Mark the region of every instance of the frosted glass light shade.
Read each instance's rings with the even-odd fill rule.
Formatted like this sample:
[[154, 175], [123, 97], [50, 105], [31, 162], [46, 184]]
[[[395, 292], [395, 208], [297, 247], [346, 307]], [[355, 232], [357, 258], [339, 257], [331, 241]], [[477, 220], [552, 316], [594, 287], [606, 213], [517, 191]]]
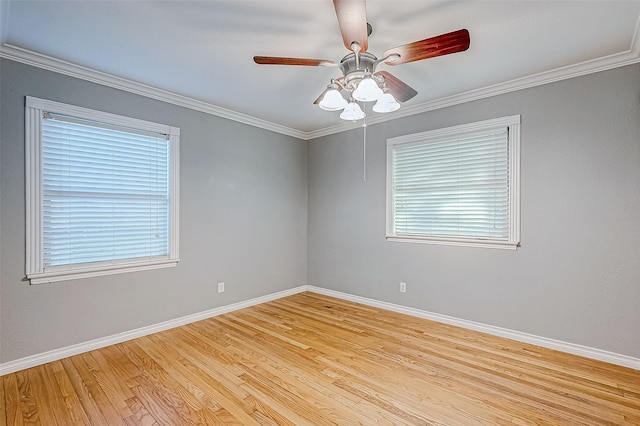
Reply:
[[367, 102], [373, 101], [378, 99], [383, 93], [382, 89], [380, 89], [375, 81], [371, 77], [366, 77], [359, 83], [357, 87], [353, 93], [353, 97], [357, 100]]
[[354, 102], [350, 102], [344, 109], [340, 116], [341, 119], [355, 121], [364, 118], [366, 114], [362, 110], [358, 104]]
[[381, 113], [385, 113], [394, 111], [400, 108], [400, 105], [390, 93], [384, 93], [378, 100], [372, 109], [376, 112]]
[[322, 100], [319, 104], [320, 108], [327, 111], [337, 111], [345, 108], [348, 103], [343, 97], [337, 89], [331, 89], [326, 92]]

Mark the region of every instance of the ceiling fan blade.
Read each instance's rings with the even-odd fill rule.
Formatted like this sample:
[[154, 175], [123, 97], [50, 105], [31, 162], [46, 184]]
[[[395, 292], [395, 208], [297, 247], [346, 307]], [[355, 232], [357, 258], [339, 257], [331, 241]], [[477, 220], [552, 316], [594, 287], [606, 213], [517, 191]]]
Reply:
[[397, 101], [401, 102], [405, 102], [417, 95], [417, 91], [396, 77], [389, 73], [385, 71], [380, 71], [375, 74], [382, 76], [384, 79], [386, 86]]
[[352, 50], [351, 44], [356, 41], [360, 46], [360, 51], [365, 52], [368, 48], [368, 36], [366, 10], [366, 0], [334, 0], [333, 2], [344, 44], [348, 50]]
[[258, 56], [254, 56], [254, 62], [258, 64], [275, 65], [287, 65], [310, 66], [338, 66], [335, 62], [329, 60], [315, 59], [296, 58], [282, 57]]
[[389, 65], [396, 65], [459, 52], [467, 50], [470, 43], [469, 31], [465, 29], [456, 31], [419, 41], [389, 49], [383, 53], [383, 58], [391, 54], [399, 54], [401, 58], [384, 62]]

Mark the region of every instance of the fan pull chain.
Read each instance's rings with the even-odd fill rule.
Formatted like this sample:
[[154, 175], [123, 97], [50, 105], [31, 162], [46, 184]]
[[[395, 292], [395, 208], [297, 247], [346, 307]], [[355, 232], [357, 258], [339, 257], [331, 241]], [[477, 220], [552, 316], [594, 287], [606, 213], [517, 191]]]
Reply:
[[366, 182], [366, 131], [367, 127], [366, 118], [366, 103], [363, 104], [364, 108], [365, 116], [364, 118], [362, 128], [363, 126], [363, 181]]
[[366, 182], [366, 132], [367, 126], [365, 122], [363, 125], [363, 181]]

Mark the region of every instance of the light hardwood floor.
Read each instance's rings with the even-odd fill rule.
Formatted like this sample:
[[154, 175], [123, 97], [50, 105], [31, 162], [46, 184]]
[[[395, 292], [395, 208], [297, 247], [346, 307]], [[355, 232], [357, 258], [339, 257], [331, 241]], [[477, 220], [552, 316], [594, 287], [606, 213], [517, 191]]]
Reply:
[[488, 335], [310, 293], [303, 293], [1, 377], [0, 416], [9, 425], [35, 424], [48, 425], [154, 425], [229, 424], [246, 425], [409, 424], [413, 425], [536, 424], [614, 425], [640, 424], [640, 371], [607, 364]]

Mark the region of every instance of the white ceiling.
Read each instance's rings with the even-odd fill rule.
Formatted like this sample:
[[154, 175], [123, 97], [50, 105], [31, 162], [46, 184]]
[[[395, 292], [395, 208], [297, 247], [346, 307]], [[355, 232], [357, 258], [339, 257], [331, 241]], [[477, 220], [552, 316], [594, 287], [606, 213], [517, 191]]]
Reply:
[[[1, 26], [2, 56], [129, 88], [140, 93], [153, 93], [155, 89], [162, 89], [166, 99], [178, 94], [184, 105], [192, 101], [198, 108], [267, 127], [302, 137], [325, 134], [350, 124], [339, 119], [338, 113], [322, 111], [312, 103], [333, 77], [340, 75], [337, 68], [256, 65], [251, 58], [255, 55], [302, 57], [338, 61], [348, 53], [343, 43], [331, 0], [135, 1], [65, 1], [1, 0]], [[624, 64], [638, 62], [640, 1], [395, 1], [368, 0], [367, 17], [374, 30], [369, 40], [369, 51], [378, 56], [388, 48], [464, 28], [469, 29], [471, 40], [469, 51], [396, 66], [379, 65], [417, 90], [419, 94], [390, 117], [395, 117]], [[388, 118], [370, 111], [368, 119], [373, 123]]]

